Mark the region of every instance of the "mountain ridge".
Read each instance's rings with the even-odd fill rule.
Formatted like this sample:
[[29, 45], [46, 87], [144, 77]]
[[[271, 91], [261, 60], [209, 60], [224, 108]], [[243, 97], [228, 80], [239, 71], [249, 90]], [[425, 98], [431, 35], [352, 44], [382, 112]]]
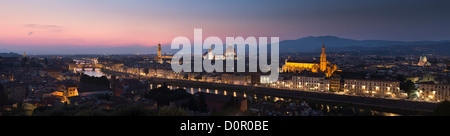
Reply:
[[[280, 54], [288, 53], [309, 52], [320, 52], [323, 43], [325, 45], [327, 52], [340, 52], [344, 51], [348, 52], [355, 51], [360, 51], [381, 50], [377, 47], [382, 47], [388, 50], [390, 46], [401, 46], [400, 50], [401, 49], [413, 48], [425, 48], [431, 51], [438, 51], [425, 46], [435, 45], [450, 43], [450, 40], [434, 41], [411, 41], [407, 42], [403, 41], [377, 40], [357, 40], [332, 36], [326, 35], [328, 36], [309, 36], [300, 38], [293, 40], [284, 40], [279, 42]], [[42, 47], [38, 49], [31, 49], [23, 50], [30, 54], [102, 54], [157, 54], [156, 46], [130, 45], [132, 46], [108, 47], [79, 47], [75, 48], [70, 46], [46, 47]], [[169, 45], [162, 45], [162, 53], [172, 54], [177, 52], [177, 50], [171, 50]], [[8, 53], [12, 52], [23, 53], [22, 49], [6, 49], [2, 48], [0, 52], [4, 51]], [[448, 46], [444, 46], [439, 49], [450, 49], [450, 48], [445, 48]]]
[[370, 47], [378, 47], [398, 45], [421, 45], [436, 44], [450, 42], [450, 40], [434, 41], [413, 41], [409, 42], [401, 41], [379, 40], [357, 40], [337, 37], [335, 36], [310, 36], [292, 40], [285, 40], [280, 42], [280, 53], [284, 53], [307, 52], [315, 52], [319, 51], [323, 43], [327, 49], [333, 49], [339, 51], [344, 48], [353, 46]]

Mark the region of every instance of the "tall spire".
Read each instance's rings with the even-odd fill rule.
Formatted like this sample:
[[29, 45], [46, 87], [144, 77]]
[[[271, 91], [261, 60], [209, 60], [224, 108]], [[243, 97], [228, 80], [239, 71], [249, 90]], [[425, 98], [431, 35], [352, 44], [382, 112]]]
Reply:
[[325, 71], [326, 69], [327, 62], [326, 59], [326, 55], [325, 51], [324, 42], [323, 44], [322, 51], [320, 59], [320, 63], [319, 67], [321, 71]]
[[322, 54], [325, 54], [325, 46], [323, 41]]

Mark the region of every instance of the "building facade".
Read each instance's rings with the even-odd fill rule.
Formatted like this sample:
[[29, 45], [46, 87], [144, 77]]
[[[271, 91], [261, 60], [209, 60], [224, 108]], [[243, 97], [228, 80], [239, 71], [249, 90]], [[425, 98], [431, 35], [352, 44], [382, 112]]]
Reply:
[[344, 92], [347, 94], [351, 94], [371, 96], [386, 97], [398, 97], [401, 95], [405, 95], [401, 92], [399, 87], [400, 83], [399, 81], [389, 80], [384, 80], [364, 79], [345, 79], [344, 82]]
[[222, 83], [229, 84], [243, 85], [247, 85], [251, 84], [252, 80], [251, 81], [252, 76], [250, 75], [239, 74], [229, 73], [231, 74], [226, 73], [225, 74], [221, 74], [221, 79]]
[[288, 61], [288, 59], [285, 60], [285, 64], [282, 69], [283, 69], [283, 72], [302, 73], [300, 72], [304, 71], [309, 71], [315, 73], [323, 73], [327, 76], [325, 77], [330, 77], [337, 69], [337, 65], [333, 64], [332, 64], [326, 60], [326, 58], [325, 47], [323, 43], [322, 52], [320, 57], [320, 61], [319, 63], [311, 62], [292, 62]]
[[307, 91], [329, 91], [330, 89], [330, 80], [324, 77], [325, 76], [315, 75], [293, 75], [292, 78], [293, 87], [291, 87], [298, 90]]
[[161, 64], [165, 62], [168, 63], [170, 63], [170, 58], [171, 60], [173, 56], [167, 55], [162, 56], [161, 51], [162, 47], [161, 49], [161, 44], [158, 44], [157, 51], [158, 53], [156, 57], [155, 56], [155, 60], [157, 63], [161, 63]]
[[432, 63], [428, 62], [426, 56], [421, 56], [417, 65], [420, 66], [430, 66], [431, 64]]
[[332, 76], [328, 79], [330, 79], [330, 91], [336, 91], [338, 92], [343, 91], [341, 87], [341, 77], [339, 76]]
[[450, 84], [441, 84], [423, 83], [419, 83], [419, 92], [420, 92], [419, 96], [421, 99], [433, 101], [446, 101], [444, 100], [450, 101]]

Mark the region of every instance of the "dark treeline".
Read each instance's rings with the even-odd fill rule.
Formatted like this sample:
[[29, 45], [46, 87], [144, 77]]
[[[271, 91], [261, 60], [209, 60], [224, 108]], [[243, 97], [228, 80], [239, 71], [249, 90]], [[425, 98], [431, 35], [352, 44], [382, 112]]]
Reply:
[[0, 109], [4, 107], [3, 106], [8, 104], [8, 98], [6, 94], [5, 90], [2, 84], [0, 82]]
[[198, 101], [195, 97], [195, 96], [189, 93], [184, 89], [180, 88], [172, 90], [169, 89], [165, 83], [164, 83], [162, 87], [156, 88], [156, 87], [148, 92], [144, 97], [148, 99], [150, 99], [154, 100], [158, 103], [158, 107], [159, 106], [169, 105], [172, 101], [182, 100], [185, 99], [189, 101], [181, 105], [182, 108], [186, 108], [192, 111], [200, 112], [203, 113], [208, 112], [207, 107], [207, 105], [205, 101], [205, 97], [203, 93], [199, 93], [199, 96]]
[[156, 88], [156, 87], [148, 92], [148, 93], [143, 96], [148, 99], [155, 100], [158, 104], [158, 106], [167, 105], [169, 105], [170, 101], [178, 100], [180, 99], [192, 97], [192, 95], [186, 92], [187, 91], [181, 88], [173, 90], [170, 90], [165, 83], [162, 87]]

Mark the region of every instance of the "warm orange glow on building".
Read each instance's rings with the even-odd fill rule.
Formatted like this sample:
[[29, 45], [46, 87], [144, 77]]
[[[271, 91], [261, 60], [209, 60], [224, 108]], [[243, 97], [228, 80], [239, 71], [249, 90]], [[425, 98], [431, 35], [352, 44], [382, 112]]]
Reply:
[[337, 65], [329, 63], [326, 59], [325, 49], [324, 44], [323, 44], [321, 56], [320, 61], [319, 63], [310, 63], [292, 62], [288, 62], [287, 58], [283, 67], [283, 71], [286, 72], [300, 73], [303, 71], [309, 71], [315, 73], [321, 72], [325, 73], [326, 76], [329, 77], [337, 70]]
[[[164, 60], [162, 59], [171, 59], [173, 56], [164, 55], [163, 57], [161, 54], [161, 44], [158, 44], [157, 51], [158, 53], [156, 58], [155, 56], [155, 59], [157, 62], [162, 64], [163, 62], [164, 64]], [[168, 63], [170, 63], [169, 61]]]
[[77, 88], [78, 87], [67, 87], [67, 95], [65, 96], [69, 97], [78, 96], [79, 94]]

